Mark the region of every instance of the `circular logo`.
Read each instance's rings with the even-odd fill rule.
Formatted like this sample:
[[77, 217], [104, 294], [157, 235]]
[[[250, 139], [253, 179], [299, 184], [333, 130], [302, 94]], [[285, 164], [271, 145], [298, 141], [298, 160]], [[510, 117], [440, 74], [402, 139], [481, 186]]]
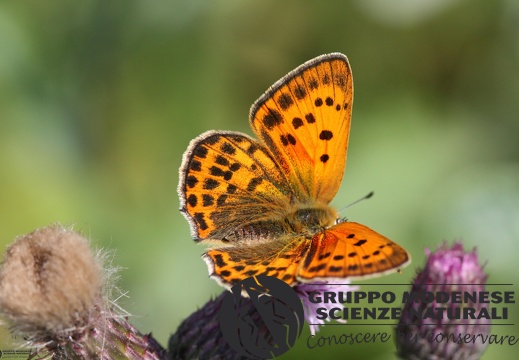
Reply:
[[271, 359], [284, 353], [292, 347], [301, 334], [304, 323], [304, 311], [302, 303], [296, 292], [284, 282], [274, 277], [260, 275], [245, 279], [232, 287], [223, 300], [219, 314], [221, 330], [224, 338], [233, 349], [243, 356], [254, 359]]

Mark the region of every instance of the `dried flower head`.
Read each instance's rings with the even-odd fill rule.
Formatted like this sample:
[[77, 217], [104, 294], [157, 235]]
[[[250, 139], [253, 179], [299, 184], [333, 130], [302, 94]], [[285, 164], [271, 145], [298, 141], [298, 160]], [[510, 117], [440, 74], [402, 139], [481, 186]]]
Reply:
[[100, 265], [91, 252], [88, 242], [78, 234], [58, 226], [49, 226], [35, 231], [18, 239], [8, 249], [0, 271], [0, 307], [5, 315], [15, 323], [16, 329], [28, 335], [31, 340], [44, 337], [51, 333], [58, 339], [62, 340], [79, 337], [89, 323], [91, 317], [96, 316], [94, 304], [101, 295], [102, 278]]
[[8, 319], [14, 331], [26, 340], [26, 347], [35, 348], [41, 358], [68, 359], [157, 359], [165, 357], [165, 352], [150, 335], [143, 335], [130, 325], [120, 309], [109, 298], [113, 285], [116, 269], [106, 265], [107, 252], [92, 253], [87, 240], [77, 233], [57, 225], [52, 225], [18, 238], [8, 249], [0, 269], [0, 311], [4, 317]]

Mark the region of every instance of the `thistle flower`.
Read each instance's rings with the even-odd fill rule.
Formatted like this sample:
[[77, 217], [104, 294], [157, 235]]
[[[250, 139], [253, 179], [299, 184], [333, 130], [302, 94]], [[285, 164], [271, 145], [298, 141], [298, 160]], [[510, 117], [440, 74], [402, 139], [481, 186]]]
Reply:
[[116, 269], [105, 265], [107, 254], [102, 252], [95, 254], [91, 251], [88, 241], [74, 231], [65, 229], [58, 225], [53, 225], [33, 232], [17, 239], [8, 249], [0, 269], [0, 313], [9, 320], [13, 332], [26, 340], [25, 346], [35, 349], [40, 358], [69, 359], [154, 359], [165, 358], [165, 350], [149, 335], [143, 335], [130, 325], [125, 314], [119, 315], [122, 311], [110, 299]]
[[[326, 321], [330, 322], [330, 318], [323, 319], [319, 319], [316, 317], [317, 309], [322, 307], [326, 308], [327, 312], [333, 308], [337, 307], [337, 304], [333, 303], [314, 303], [309, 300], [310, 293], [316, 291], [321, 293], [328, 292], [332, 292], [336, 293], [341, 292], [350, 292], [358, 290], [358, 286], [349, 286], [349, 280], [344, 280], [342, 284], [330, 284], [323, 282], [308, 284], [301, 284], [294, 287], [295, 290], [302, 300], [305, 314], [305, 319], [309, 324], [311, 335], [315, 335], [318, 330], [319, 332], [319, 327], [325, 325]], [[345, 320], [337, 320], [338, 322], [345, 323]]]
[[[452, 301], [452, 296], [447, 302], [427, 301], [422, 297], [420, 301], [410, 301], [405, 304], [399, 324], [396, 330], [396, 338], [399, 356], [404, 359], [426, 359], [439, 360], [478, 359], [485, 349], [486, 345], [481, 341], [481, 337], [474, 338], [472, 342], [458, 341], [468, 334], [470, 338], [480, 334], [483, 336], [488, 335], [490, 321], [486, 319], [465, 319], [461, 316], [448, 316], [448, 310], [455, 314], [456, 308], [471, 307], [477, 312], [483, 308], [488, 308], [488, 304], [475, 302], [456, 303]], [[484, 292], [487, 276], [478, 260], [476, 250], [464, 252], [462, 242], [456, 242], [451, 248], [444, 244], [433, 253], [426, 248], [427, 260], [424, 269], [417, 274], [412, 286], [411, 293], [424, 295], [430, 293], [444, 292], [450, 295], [454, 292]], [[428, 309], [446, 308], [441, 316], [434, 318], [419, 318], [416, 314], [424, 314]]]
[[[175, 334], [171, 336], [169, 343], [169, 354], [171, 360], [176, 359], [243, 359], [247, 358], [238, 353], [229, 345], [224, 337], [220, 328], [220, 310], [228, 291], [226, 291], [213, 300], [211, 300], [181, 323]], [[338, 304], [314, 304], [308, 300], [309, 294], [314, 291], [324, 292], [355, 291], [358, 287], [323, 283], [310, 285], [304, 284], [296, 285], [293, 289], [302, 301], [306, 320], [310, 325], [310, 330], [313, 336], [326, 321], [315, 318], [317, 307], [336, 307]], [[242, 298], [240, 313], [249, 315], [252, 322], [257, 325], [267, 342], [273, 341], [256, 308], [251, 300], [247, 298]]]
[[176, 333], [170, 339], [169, 345], [170, 359], [257, 359], [272, 358], [286, 352], [295, 342], [301, 333], [303, 326], [303, 309], [298, 296], [289, 285], [275, 278], [261, 275], [252, 278], [248, 278], [234, 285], [231, 289], [205, 304], [203, 308], [194, 313], [180, 325]]
[[[183, 321], [177, 329], [176, 333], [170, 337], [168, 349], [169, 355], [169, 359], [173, 360], [190, 359], [224, 359], [235, 360], [241, 359], [244, 357], [237, 353], [228, 343], [224, 338], [220, 326], [220, 321], [219, 314], [221, 306], [228, 292], [225, 291], [214, 299], [210, 300], [200, 309], [196, 311]], [[259, 314], [254, 311], [254, 307], [251, 300], [244, 302], [245, 306], [250, 307], [249, 311], [253, 314], [253, 319], [259, 322]]]

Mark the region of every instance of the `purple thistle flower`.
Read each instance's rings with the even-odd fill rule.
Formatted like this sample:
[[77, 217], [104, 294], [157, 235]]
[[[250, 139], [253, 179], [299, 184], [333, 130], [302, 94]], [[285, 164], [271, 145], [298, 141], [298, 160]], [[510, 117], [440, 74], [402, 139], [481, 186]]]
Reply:
[[[337, 307], [337, 304], [333, 303], [314, 303], [309, 300], [310, 293], [317, 291], [321, 293], [328, 292], [335, 292], [333, 293], [353, 291], [359, 290], [357, 286], [349, 286], [350, 281], [344, 280], [344, 284], [329, 284], [324, 282], [318, 283], [313, 283], [313, 285], [307, 284], [300, 284], [294, 287], [294, 289], [298, 294], [302, 300], [305, 313], [305, 319], [309, 324], [311, 335], [315, 335], [316, 332], [319, 331], [319, 327], [325, 325], [325, 321], [330, 321], [330, 318], [324, 319], [319, 319], [316, 317], [317, 309], [323, 307], [327, 309], [327, 312], [333, 308]], [[345, 320], [337, 320], [338, 322], [345, 323]]]
[[[183, 321], [177, 329], [176, 333], [170, 337], [168, 349], [169, 355], [169, 359], [173, 360], [188, 359], [222, 359], [237, 360], [245, 358], [236, 352], [227, 342], [223, 336], [220, 326], [219, 312], [226, 295], [227, 291], [225, 291], [214, 299], [207, 302], [203, 307], [196, 311]], [[246, 299], [243, 303], [246, 307], [252, 318], [256, 323], [260, 323], [260, 316], [255, 309], [252, 301]]]
[[[396, 330], [396, 336], [398, 355], [404, 359], [443, 359], [447, 360], [460, 359], [478, 359], [487, 346], [482, 340], [489, 332], [490, 319], [463, 319], [463, 308], [474, 308], [477, 315], [482, 308], [488, 309], [488, 304], [470, 301], [458, 303], [452, 301], [452, 292], [462, 292], [461, 301], [465, 292], [478, 294], [485, 290], [486, 275], [478, 260], [476, 250], [464, 252], [462, 242], [456, 242], [451, 248], [444, 244], [433, 253], [427, 248], [424, 253], [428, 256], [424, 269], [418, 273], [412, 285], [411, 294], [419, 294], [418, 301], [408, 301], [404, 306], [399, 324]], [[437, 298], [431, 298], [439, 292], [447, 293], [450, 297], [446, 302]], [[442, 314], [436, 312], [434, 308], [445, 308]], [[465, 336], [473, 341], [463, 341]]]
[[[169, 359], [191, 359], [195, 358], [212, 359], [243, 359], [244, 357], [236, 352], [227, 342], [223, 336], [220, 326], [219, 312], [227, 292], [225, 291], [213, 300], [208, 301], [203, 307], [195, 312], [182, 322], [175, 333], [169, 340]], [[358, 289], [345, 284], [339, 285], [335, 284], [319, 283], [319, 285], [300, 284], [293, 287], [303, 303], [305, 319], [310, 325], [310, 331], [313, 336], [325, 322], [315, 316], [317, 308], [325, 306], [328, 310], [334, 307], [338, 304], [313, 303], [309, 301], [309, 294], [314, 291], [327, 292], [353, 291]], [[268, 335], [268, 331], [262, 321], [261, 316], [250, 299], [244, 298], [241, 305], [245, 308], [242, 312], [250, 315], [252, 321], [259, 327], [259, 331], [265, 336], [267, 341], [273, 340]]]

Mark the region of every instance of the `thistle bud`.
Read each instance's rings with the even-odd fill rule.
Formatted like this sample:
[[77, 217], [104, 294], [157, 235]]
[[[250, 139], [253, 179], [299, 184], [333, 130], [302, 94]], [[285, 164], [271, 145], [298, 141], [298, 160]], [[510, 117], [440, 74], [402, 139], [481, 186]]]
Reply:
[[101, 252], [93, 253], [87, 240], [77, 233], [54, 224], [18, 238], [8, 249], [0, 269], [0, 312], [9, 322], [14, 333], [26, 340], [25, 345], [36, 350], [38, 356], [60, 359], [155, 359], [164, 358], [165, 352], [150, 335], [142, 335], [129, 324], [126, 317], [117, 313], [118, 307], [108, 298], [113, 288], [113, 279], [116, 269], [105, 265], [106, 253]]

